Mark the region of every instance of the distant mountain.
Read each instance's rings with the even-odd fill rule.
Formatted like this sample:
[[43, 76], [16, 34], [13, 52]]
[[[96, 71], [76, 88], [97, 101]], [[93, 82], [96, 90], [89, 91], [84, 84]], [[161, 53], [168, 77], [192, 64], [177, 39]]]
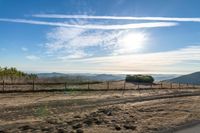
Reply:
[[[39, 73], [36, 75], [40, 78], [52, 78], [65, 77], [67, 79], [78, 79], [76, 78], [80, 79], [97, 81], [111, 81], [124, 80], [126, 76], [126, 74], [98, 74], [82, 73], [67, 73], [69, 74], [62, 73], [58, 73], [54, 72], [52, 73]], [[171, 74], [151, 74], [151, 76], [153, 76], [155, 80], [155, 81], [159, 81], [171, 79], [177, 77], [181, 75]]]
[[154, 81], [160, 81], [167, 80], [181, 76], [177, 74], [152, 74], [151, 76], [156, 80]]
[[63, 77], [67, 76], [67, 74], [61, 73], [51, 72], [53, 73], [39, 73], [36, 75], [40, 78], [44, 78], [57, 77]]
[[181, 83], [186, 84], [187, 83], [192, 84], [196, 84], [200, 85], [200, 72], [196, 72], [194, 73], [190, 73], [192, 74], [185, 75], [175, 78], [168, 80], [167, 79], [168, 82], [177, 83]]
[[80, 80], [81, 79], [88, 80], [99, 81], [110, 81], [123, 80], [125, 79], [125, 75], [120, 75], [104, 74], [91, 74], [87, 73], [81, 74], [73, 73], [69, 74], [59, 73], [54, 72], [52, 73], [39, 73], [36, 75], [40, 78], [54, 78], [63, 77], [73, 79], [77, 79], [78, 76]]
[[96, 74], [98, 75], [94, 75], [87, 77], [91, 80], [100, 81], [111, 81], [124, 80], [125, 79], [125, 75], [119, 75], [105, 74]]

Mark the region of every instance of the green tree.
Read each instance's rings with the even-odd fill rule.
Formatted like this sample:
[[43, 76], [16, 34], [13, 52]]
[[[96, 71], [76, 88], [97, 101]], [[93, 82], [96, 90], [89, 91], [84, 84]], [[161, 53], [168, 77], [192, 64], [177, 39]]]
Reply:
[[143, 83], [153, 83], [154, 82], [154, 78], [152, 76], [148, 75], [127, 75], [125, 80], [127, 81], [125, 82], [130, 82]]
[[11, 81], [23, 79], [29, 80], [29, 79], [33, 80], [37, 79], [37, 75], [33, 74], [28, 74], [18, 70], [14, 67], [9, 68], [7, 67], [3, 67], [5, 68], [0, 67], [0, 79], [3, 80], [9, 80]]

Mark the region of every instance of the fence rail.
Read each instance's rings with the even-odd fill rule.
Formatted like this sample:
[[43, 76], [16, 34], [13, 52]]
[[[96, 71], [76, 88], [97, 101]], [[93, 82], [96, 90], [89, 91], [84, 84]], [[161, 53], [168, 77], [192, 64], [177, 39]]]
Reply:
[[4, 82], [0, 82], [0, 85], [32, 85], [34, 83], [36, 85], [61, 85], [66, 83], [70, 85], [79, 85], [90, 84], [94, 84], [103, 83], [101, 82], [84, 82], [74, 83], [60, 82], [54, 82], [56, 83], [52, 82], [36, 82], [32, 81], [34, 82], [19, 83], [13, 83], [7, 82], [9, 83], [2, 81]]
[[13, 83], [2, 81], [0, 83], [0, 93], [4, 92], [24, 92], [51, 91], [65, 91], [69, 90], [82, 91], [96, 91], [115, 90], [139, 90], [158, 89], [192, 89], [196, 88], [196, 89], [200, 88], [200, 85], [189, 84], [171, 83], [162, 82], [160, 83], [147, 84], [135, 83], [131, 83], [127, 82], [120, 80], [122, 81], [114, 81], [94, 82], [79, 82], [75, 83], [63, 82], [57, 82], [53, 83], [47, 82], [37, 82], [35, 81], [23, 83]]

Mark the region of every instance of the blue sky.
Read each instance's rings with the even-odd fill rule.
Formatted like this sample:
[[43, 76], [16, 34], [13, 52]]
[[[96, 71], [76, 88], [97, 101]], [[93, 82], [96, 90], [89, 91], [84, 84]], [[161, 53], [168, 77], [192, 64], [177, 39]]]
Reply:
[[50, 0], [44, 0], [40, 1], [30, 0], [0, 0], [0, 66], [16, 67], [21, 70], [29, 72], [58, 72], [105, 73], [188, 73], [200, 70], [200, 17], [199, 0], [105, 0]]

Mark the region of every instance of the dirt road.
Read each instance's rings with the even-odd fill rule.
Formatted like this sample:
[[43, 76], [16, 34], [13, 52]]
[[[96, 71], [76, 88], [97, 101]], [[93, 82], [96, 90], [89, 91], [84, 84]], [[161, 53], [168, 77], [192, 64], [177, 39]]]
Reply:
[[195, 120], [200, 120], [200, 92], [196, 90], [188, 92], [186, 91], [179, 92], [175, 91], [172, 92], [168, 91], [164, 93], [162, 92], [155, 92], [146, 94], [145, 92], [140, 94], [126, 92], [125, 95], [117, 94], [106, 92], [99, 92], [95, 94], [86, 93], [81, 95], [80, 94], [72, 95], [74, 94], [67, 95], [63, 93], [51, 94], [53, 93], [37, 94], [18, 94], [0, 95], [1, 102], [0, 111], [0, 128], [1, 132], [78, 132], [84, 132], [89, 133], [98, 132], [133, 132], [137, 133], [146, 132], [159, 132], [178, 127], [179, 125]]

